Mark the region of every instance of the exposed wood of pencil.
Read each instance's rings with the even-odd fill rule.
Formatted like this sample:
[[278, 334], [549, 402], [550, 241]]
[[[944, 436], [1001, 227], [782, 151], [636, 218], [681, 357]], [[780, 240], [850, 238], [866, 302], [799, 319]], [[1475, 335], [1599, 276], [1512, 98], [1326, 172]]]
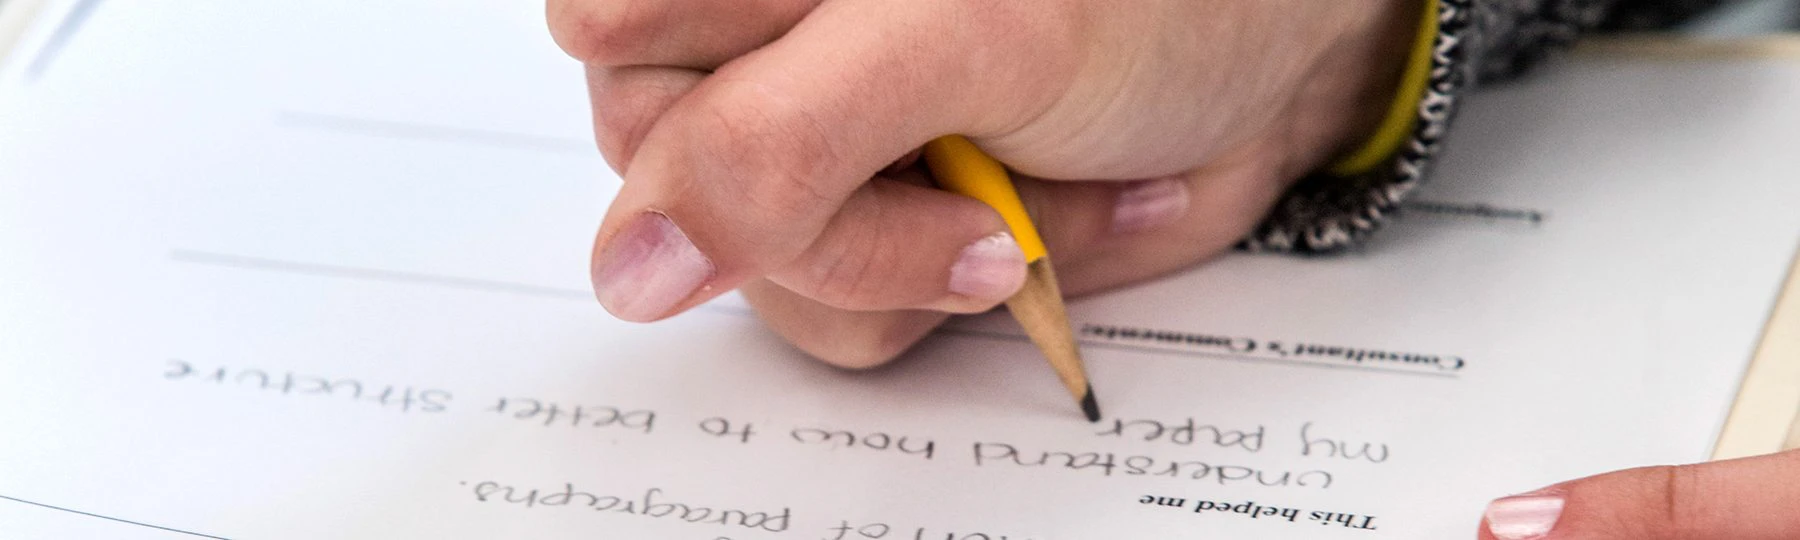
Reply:
[[1099, 413], [1075, 338], [1049, 258], [1045, 257], [1029, 263], [1028, 278], [1023, 288], [1006, 302], [1008, 308], [1034, 343], [1044, 354], [1069, 392], [1082, 406], [1084, 414], [1092, 421], [1098, 421]]

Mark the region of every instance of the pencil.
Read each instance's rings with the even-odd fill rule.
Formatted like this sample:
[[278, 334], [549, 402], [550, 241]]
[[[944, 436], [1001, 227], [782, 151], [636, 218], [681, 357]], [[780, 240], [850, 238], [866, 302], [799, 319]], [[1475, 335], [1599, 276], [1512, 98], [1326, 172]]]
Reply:
[[1045, 356], [1090, 422], [1099, 422], [1100, 412], [1067, 316], [1061, 293], [1046, 249], [1003, 165], [985, 154], [963, 136], [951, 135], [933, 140], [924, 147], [923, 157], [940, 187], [984, 202], [998, 211], [1023, 251], [1028, 264], [1027, 280], [1020, 291], [1006, 301], [1009, 310], [1033, 342]]

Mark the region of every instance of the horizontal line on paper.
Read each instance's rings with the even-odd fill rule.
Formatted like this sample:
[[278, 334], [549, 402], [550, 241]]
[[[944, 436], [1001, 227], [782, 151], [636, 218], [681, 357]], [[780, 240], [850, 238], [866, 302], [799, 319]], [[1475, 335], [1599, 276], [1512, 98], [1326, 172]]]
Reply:
[[278, 111], [275, 119], [277, 124], [292, 127], [326, 130], [397, 139], [424, 140], [550, 151], [562, 153], [598, 156], [597, 146], [583, 139], [468, 128], [297, 111]]
[[535, 296], [593, 301], [595, 297], [591, 291], [491, 280], [350, 266], [302, 262], [183, 249], [174, 249], [168, 254], [173, 261], [252, 270], [275, 271], [294, 274], [378, 281], [433, 285], [452, 288], [498, 292]]
[[[414, 284], [460, 289], [589, 302], [594, 302], [593, 292], [586, 290], [434, 274], [285, 260], [185, 249], [174, 249], [169, 252], [170, 259], [179, 262], [256, 271], [271, 271], [299, 275]], [[1096, 339], [1077, 339], [1083, 347], [1139, 353], [1285, 365], [1301, 367], [1357, 371], [1448, 379], [1459, 379], [1455, 373], [1439, 373], [1387, 368], [1379, 366], [1312, 362], [1243, 354], [1172, 349], [1128, 344]], [[1023, 334], [944, 327], [934, 332], [945, 336], [1009, 341], [1029, 343], [1029, 338]], [[704, 303], [701, 308], [714, 313], [743, 317], [756, 317], [752, 310], [738, 306]]]

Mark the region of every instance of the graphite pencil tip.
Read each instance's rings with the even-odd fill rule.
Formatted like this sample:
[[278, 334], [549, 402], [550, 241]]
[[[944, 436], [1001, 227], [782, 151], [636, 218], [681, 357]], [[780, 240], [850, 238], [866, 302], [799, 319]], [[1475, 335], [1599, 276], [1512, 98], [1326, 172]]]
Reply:
[[1090, 383], [1087, 387], [1081, 400], [1081, 408], [1087, 419], [1091, 422], [1099, 422], [1101, 418], [1101, 414]]

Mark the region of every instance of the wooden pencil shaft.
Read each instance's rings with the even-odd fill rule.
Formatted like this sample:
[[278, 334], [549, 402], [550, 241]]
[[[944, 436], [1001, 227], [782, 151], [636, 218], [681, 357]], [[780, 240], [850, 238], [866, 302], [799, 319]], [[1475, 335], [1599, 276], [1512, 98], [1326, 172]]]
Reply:
[[1069, 322], [1053, 268], [1046, 256], [1028, 264], [1028, 277], [1023, 288], [1005, 303], [1033, 342], [1046, 357], [1072, 396], [1079, 400], [1088, 397], [1090, 387], [1074, 334]]
[[972, 143], [961, 136], [949, 135], [933, 140], [924, 147], [923, 156], [939, 186], [986, 203], [1002, 216], [1028, 262], [1028, 279], [1020, 291], [1007, 301], [1008, 307], [1034, 343], [1046, 357], [1090, 421], [1099, 421], [1099, 408], [1087, 380], [1073, 332], [1069, 325], [1059, 288], [1044, 245], [1004, 165], [986, 155]]

